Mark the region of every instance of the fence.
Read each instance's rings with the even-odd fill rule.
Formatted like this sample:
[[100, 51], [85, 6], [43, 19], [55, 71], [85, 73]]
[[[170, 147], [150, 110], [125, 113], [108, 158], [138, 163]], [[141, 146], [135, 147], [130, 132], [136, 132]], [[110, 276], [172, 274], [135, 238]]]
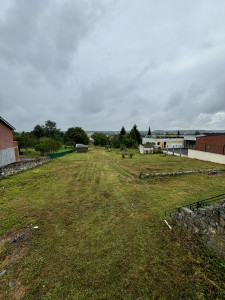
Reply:
[[225, 199], [225, 194], [221, 194], [216, 196], [202, 200], [194, 202], [195, 203], [186, 204], [180, 207], [178, 207], [165, 211], [165, 216], [170, 216], [170, 217], [176, 212], [181, 212], [181, 211], [185, 206], [185, 208], [189, 208], [191, 210], [196, 209], [202, 207], [204, 207], [213, 203], [215, 203], [221, 200]]
[[75, 148], [71, 150], [58, 153], [47, 154], [47, 157], [48, 155], [51, 159], [64, 156], [65, 155], [75, 152], [77, 149]]

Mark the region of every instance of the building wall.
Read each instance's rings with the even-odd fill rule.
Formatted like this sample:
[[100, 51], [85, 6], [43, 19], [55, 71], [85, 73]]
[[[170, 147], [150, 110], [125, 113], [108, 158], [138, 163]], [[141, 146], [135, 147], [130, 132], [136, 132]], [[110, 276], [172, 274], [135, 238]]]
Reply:
[[1, 121], [0, 122], [0, 167], [3, 166], [19, 161], [19, 155], [18, 146], [18, 142], [14, 142], [13, 139], [13, 135], [12, 130]]
[[203, 151], [208, 152], [220, 154], [225, 154], [225, 135], [221, 135], [217, 136], [212, 136], [200, 137], [196, 139], [196, 147], [195, 149], [199, 151]]
[[148, 147], [149, 148], [143, 147], [141, 144], [139, 147], [140, 154], [144, 154], [153, 153], [153, 148], [151, 147], [152, 148]]
[[188, 149], [188, 156], [189, 158], [193, 158], [201, 160], [213, 162], [223, 164], [225, 164], [225, 155], [218, 154], [214, 153], [200, 151]]
[[78, 146], [77, 151], [77, 153], [87, 153], [88, 151], [88, 147], [79, 148]]
[[167, 148], [168, 145], [168, 148], [184, 148], [184, 139], [182, 138], [142, 138], [142, 144], [146, 144], [148, 142], [152, 143], [154, 142], [156, 144], [155, 147]]
[[16, 159], [14, 147], [10, 147], [12, 148], [2, 149], [0, 151], [0, 167], [10, 164], [17, 161], [16, 160]]
[[13, 141], [13, 137], [12, 130], [5, 125], [1, 120], [0, 123], [0, 150], [9, 148], [14, 146]]

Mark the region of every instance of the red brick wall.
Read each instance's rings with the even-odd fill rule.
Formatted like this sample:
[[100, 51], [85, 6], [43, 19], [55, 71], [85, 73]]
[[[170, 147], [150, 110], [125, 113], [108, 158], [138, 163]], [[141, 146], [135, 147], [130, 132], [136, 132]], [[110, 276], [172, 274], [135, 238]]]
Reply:
[[0, 122], [0, 150], [5, 149], [12, 147], [14, 147], [13, 138], [12, 130], [8, 127], [1, 121]]
[[195, 149], [199, 151], [203, 151], [220, 154], [225, 154], [225, 135], [220, 135], [218, 136], [214, 136], [200, 137], [196, 139], [196, 147]]

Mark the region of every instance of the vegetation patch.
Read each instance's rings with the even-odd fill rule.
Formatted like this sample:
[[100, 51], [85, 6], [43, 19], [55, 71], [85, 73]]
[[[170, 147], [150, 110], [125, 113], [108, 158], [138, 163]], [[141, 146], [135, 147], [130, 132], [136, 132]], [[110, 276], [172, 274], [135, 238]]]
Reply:
[[[0, 280], [0, 294], [3, 299], [12, 299], [13, 291], [18, 290], [19, 299], [168, 299], [224, 299], [224, 268], [221, 260], [212, 255], [191, 236], [174, 225], [169, 231], [163, 220], [166, 209], [213, 196], [224, 190], [224, 176], [205, 176], [200, 173], [183, 176], [175, 176], [162, 181], [157, 179], [151, 181], [138, 179], [139, 170], [144, 171], [148, 168], [172, 171], [179, 170], [219, 168], [217, 164], [197, 161], [181, 157], [163, 157], [159, 154], [141, 156], [136, 150], [133, 159], [121, 159], [121, 155], [113, 151], [92, 148], [90, 153], [74, 153], [53, 160], [49, 163], [2, 180], [0, 184], [0, 227], [2, 240], [17, 231], [16, 239], [24, 233], [24, 228], [30, 228], [28, 237], [17, 244], [4, 240], [1, 256], [1, 270], [7, 270]], [[12, 255], [13, 247], [20, 249], [18, 259], [11, 259], [3, 266], [4, 261]], [[14, 287], [9, 288], [9, 281], [14, 279], [18, 281]]]

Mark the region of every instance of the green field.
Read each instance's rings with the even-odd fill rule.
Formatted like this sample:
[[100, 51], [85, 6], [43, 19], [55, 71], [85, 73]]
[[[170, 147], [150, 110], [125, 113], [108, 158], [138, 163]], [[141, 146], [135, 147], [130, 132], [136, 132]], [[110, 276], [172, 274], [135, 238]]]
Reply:
[[[140, 155], [136, 152], [132, 159], [128, 158], [122, 159], [120, 154], [92, 148], [89, 153], [73, 153], [31, 170], [10, 177], [0, 181], [0, 271], [6, 270], [5, 274], [0, 280], [0, 299], [138, 299], [225, 299], [225, 262], [217, 258], [191, 236], [173, 224], [171, 232], [163, 221], [165, 210], [225, 192], [225, 173], [218, 176], [209, 176], [205, 173], [142, 180], [138, 178], [141, 171], [146, 173], [215, 168], [225, 168], [225, 166], [181, 157], [167, 156], [161, 154], [147, 155]], [[13, 237], [28, 233], [24, 240], [12, 244]], [[17, 285], [9, 289], [9, 284], [12, 279], [17, 279]]]

